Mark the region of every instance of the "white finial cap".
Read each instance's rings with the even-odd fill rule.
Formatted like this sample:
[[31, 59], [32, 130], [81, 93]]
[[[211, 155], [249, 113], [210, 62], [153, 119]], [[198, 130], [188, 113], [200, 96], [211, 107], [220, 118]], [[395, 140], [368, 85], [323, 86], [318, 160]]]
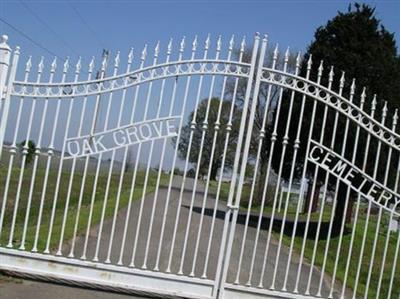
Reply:
[[285, 53], [285, 62], [288, 62], [289, 58], [290, 50], [290, 48], [288, 47]]
[[57, 66], [56, 60], [57, 62], [57, 57], [54, 57], [54, 58], [51, 65], [51, 71], [53, 74], [56, 70]]
[[76, 65], [76, 73], [79, 73], [81, 69], [81, 57], [80, 55]]
[[94, 67], [94, 63], [95, 59], [93, 55], [92, 58], [89, 64], [89, 69], [88, 70], [90, 73], [93, 72]]
[[355, 80], [356, 82], [355, 78], [353, 78], [352, 83], [350, 89], [350, 93], [353, 94], [355, 93], [355, 87], [356, 89]]
[[246, 45], [246, 36], [243, 36], [241, 43], [240, 50], [242, 52], [244, 52]]
[[232, 35], [230, 40], [229, 43], [229, 50], [233, 50], [234, 44], [234, 35]]
[[128, 62], [130, 65], [133, 61], [133, 47], [131, 47], [131, 48], [128, 55]]
[[310, 70], [312, 66], [312, 53], [311, 55], [310, 53], [309, 58], [307, 62], [307, 70]]
[[172, 51], [172, 44], [173, 40], [174, 39], [170, 38], [167, 46], [167, 55], [170, 55]]

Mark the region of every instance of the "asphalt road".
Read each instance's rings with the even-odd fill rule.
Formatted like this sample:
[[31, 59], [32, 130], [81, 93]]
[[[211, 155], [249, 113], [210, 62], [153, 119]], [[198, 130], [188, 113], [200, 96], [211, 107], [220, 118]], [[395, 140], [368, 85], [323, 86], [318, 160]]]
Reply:
[[[172, 273], [177, 273], [181, 267], [181, 260], [186, 231], [189, 227], [186, 255], [182, 268], [184, 275], [189, 275], [193, 268], [195, 276], [199, 277], [206, 272], [207, 278], [214, 279], [218, 258], [219, 246], [222, 234], [225, 203], [219, 203], [218, 209], [207, 267], [205, 272], [205, 260], [207, 256], [208, 238], [213, 220], [214, 199], [211, 195], [207, 200], [201, 235], [194, 266], [192, 261], [195, 254], [199, 225], [201, 218], [204, 185], [198, 186], [196, 194], [192, 192], [193, 181], [189, 181], [185, 186], [180, 207], [180, 212], [171, 266]], [[14, 280], [0, 283], [0, 298], [43, 299], [99, 298], [106, 299], [135, 298], [129, 296], [44, 283], [21, 280]], [[156, 263], [165, 203], [167, 196], [167, 189], [163, 188], [159, 191], [155, 207], [152, 235], [148, 238], [154, 199], [154, 194], [147, 195], [143, 203], [142, 221], [137, 239], [137, 246], [134, 261], [136, 267], [144, 267], [152, 271]], [[169, 203], [161, 254], [159, 265], [160, 271], [165, 271], [168, 265], [176, 216], [179, 206], [179, 190], [180, 182], [179, 177], [174, 183]], [[122, 259], [124, 264], [128, 266], [132, 260], [133, 244], [135, 244], [137, 223], [141, 202], [137, 200], [132, 206], [125, 245], [123, 249]], [[247, 233], [239, 280], [240, 284], [245, 285], [248, 281], [257, 230], [254, 226], [249, 226]], [[118, 212], [115, 224], [115, 232], [110, 254], [111, 263], [117, 263], [120, 256], [127, 209], [123, 208]], [[245, 227], [241, 222], [237, 224], [227, 281], [232, 283], [236, 280], [241, 246]], [[267, 230], [263, 229], [259, 236], [251, 282], [253, 286], [257, 286], [260, 280], [267, 241]], [[278, 246], [278, 241], [273, 237], [270, 242], [263, 284], [266, 288], [271, 285]], [[113, 218], [105, 221], [99, 248], [99, 262], [104, 262], [108, 255]], [[286, 270], [286, 265], [290, 254], [287, 247], [282, 245], [279, 262], [276, 268], [276, 277], [275, 290], [282, 288]], [[290, 269], [287, 279], [287, 290], [293, 290], [296, 282], [299, 257], [292, 253]], [[98, 238], [99, 225], [91, 230], [88, 242], [87, 258], [92, 259], [95, 254]], [[305, 291], [309, 274], [311, 270], [309, 264], [304, 264], [301, 269], [299, 288], [300, 293]], [[320, 272], [314, 267], [310, 288], [311, 294], [315, 294], [318, 288], [320, 279]], [[85, 238], [81, 237], [77, 239], [74, 254], [76, 258], [81, 257]], [[321, 295], [326, 298], [330, 290], [329, 277], [324, 276]], [[62, 254], [67, 256], [70, 251], [70, 245], [66, 245]], [[192, 197], [195, 209], [190, 213], [190, 206]], [[186, 224], [191, 216], [190, 225]], [[341, 289], [337, 284], [334, 288]], [[147, 258], [145, 263], [146, 251]]]

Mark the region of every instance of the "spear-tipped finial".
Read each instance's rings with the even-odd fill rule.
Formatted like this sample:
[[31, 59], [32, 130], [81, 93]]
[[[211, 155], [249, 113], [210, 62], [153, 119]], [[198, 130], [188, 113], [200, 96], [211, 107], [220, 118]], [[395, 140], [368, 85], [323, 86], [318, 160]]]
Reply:
[[274, 50], [273, 54], [273, 58], [275, 61], [278, 57], [279, 48], [278, 50], [279, 44], [277, 43]]
[[350, 94], [354, 95], [356, 86], [355, 83], [356, 79], [355, 81], [355, 78], [353, 78], [352, 83], [350, 89]]
[[42, 73], [44, 68], [44, 58], [42, 55], [39, 63], [38, 66], [38, 73]]
[[216, 50], [219, 51], [221, 51], [222, 42], [221, 39], [221, 35], [219, 35], [217, 42], [217, 46]]
[[56, 71], [57, 65], [56, 60], [57, 62], [57, 57], [54, 57], [54, 58], [51, 64], [51, 70], [50, 68], [51, 73], [54, 73]]
[[147, 54], [147, 45], [146, 43], [142, 51], [141, 55], [141, 59], [143, 62], [146, 58]]
[[395, 111], [393, 117], [393, 126], [395, 127], [397, 125], [399, 117], [398, 116], [398, 109], [395, 109]]
[[244, 52], [246, 45], [246, 36], [243, 36], [240, 47], [240, 52]]
[[376, 108], [377, 102], [377, 96], [375, 93], [372, 101], [371, 109], [373, 112]]
[[307, 62], [307, 70], [311, 70], [312, 64], [312, 53], [311, 55], [310, 53], [309, 58]]
[[94, 68], [94, 65], [95, 61], [94, 63], [95, 59], [93, 55], [92, 58], [89, 64], [89, 70], [88, 68], [89, 73], [92, 73]]
[[76, 71], [74, 72], [79, 73], [81, 69], [81, 56], [79, 56], [77, 63], [75, 67]]
[[285, 52], [285, 59], [284, 57], [285, 62], [288, 62], [290, 53], [290, 49], [289, 46]]
[[154, 57], [158, 57], [160, 50], [160, 41], [158, 41], [155, 47], [154, 52]]
[[67, 57], [64, 63], [63, 68], [63, 73], [66, 73], [68, 71], [69, 65], [69, 57]]
[[[193, 52], [197, 50], [198, 42], [198, 38], [196, 34], [192, 43], [192, 50]], [[185, 38], [183, 38], [181, 45], [181, 49], [183, 44], [184, 47], [185, 42]]]
[[387, 107], [387, 100], [386, 102], [385, 100], [384, 105], [382, 109], [382, 117], [386, 117], [387, 115], [388, 108]]
[[343, 88], [344, 87], [345, 79], [345, 73], [343, 70], [342, 73], [340, 80], [340, 88]]
[[210, 32], [207, 36], [205, 43], [205, 47], [204, 45], [205, 50], [208, 50], [210, 46], [211, 41], [210, 40]]
[[128, 55], [128, 64], [131, 64], [133, 61], [133, 47], [131, 47], [131, 48]]
[[102, 64], [101, 63], [101, 68], [104, 72], [107, 66], [107, 57], [108, 59], [107, 55], [108, 56], [106, 53], [103, 57]]
[[117, 51], [117, 53], [114, 60], [114, 67], [117, 68], [119, 67], [120, 61], [120, 51]]
[[366, 87], [363, 87], [363, 89], [361, 95], [360, 103], [361, 107], [363, 107], [365, 102], [366, 94]]
[[25, 71], [28, 72], [30, 72], [30, 70], [32, 66], [32, 56], [29, 56], [28, 61], [27, 59]]
[[230, 40], [229, 43], [229, 50], [232, 51], [234, 46], [234, 35], [232, 35]]
[[324, 66], [323, 68], [323, 63], [324, 63], [322, 59], [320, 62], [320, 64], [318, 68], [318, 76], [321, 77], [323, 72]]
[[300, 68], [301, 64], [301, 52], [299, 51], [296, 58], [296, 68]]
[[170, 38], [167, 46], [167, 55], [170, 55], [172, 51], [172, 44], [173, 40], [174, 39]]
[[334, 77], [334, 68], [332, 65], [330, 68], [329, 76], [329, 80], [328, 78], [329, 82], [332, 82]]

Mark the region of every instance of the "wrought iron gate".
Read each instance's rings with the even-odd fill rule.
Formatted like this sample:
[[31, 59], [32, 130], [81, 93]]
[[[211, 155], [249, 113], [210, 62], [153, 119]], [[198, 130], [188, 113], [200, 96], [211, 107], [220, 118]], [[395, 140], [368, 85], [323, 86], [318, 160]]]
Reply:
[[[55, 60], [46, 66], [43, 58], [36, 62], [28, 58], [24, 69], [18, 69], [20, 50], [12, 51], [3, 36], [0, 66], [0, 160], [1, 191], [0, 230], [0, 269], [14, 274], [124, 292], [149, 293], [161, 296], [200, 298], [400, 298], [400, 209], [399, 205], [400, 141], [397, 124], [397, 110], [393, 113], [352, 81], [347, 84], [343, 73], [337, 81], [332, 67], [325, 70], [322, 62], [314, 69], [311, 56], [306, 60], [269, 48], [266, 37], [262, 38], [257, 34], [250, 49], [243, 40], [238, 44], [231, 38], [225, 51], [220, 36], [214, 45], [209, 36], [201, 47], [196, 39], [187, 47], [185, 38], [175, 47], [171, 40], [163, 51], [158, 42], [149, 55], [146, 45], [138, 58], [130, 51], [125, 61], [118, 52], [113, 60], [105, 55], [97, 66], [93, 58], [85, 69], [80, 58], [73, 67], [68, 59], [62, 63]], [[32, 63], [37, 63], [37, 71], [31, 75]]]

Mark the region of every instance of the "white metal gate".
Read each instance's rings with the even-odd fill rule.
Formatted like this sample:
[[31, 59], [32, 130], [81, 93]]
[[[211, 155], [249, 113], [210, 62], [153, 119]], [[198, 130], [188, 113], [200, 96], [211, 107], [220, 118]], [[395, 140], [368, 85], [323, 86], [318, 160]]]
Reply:
[[[198, 45], [197, 37], [188, 47], [184, 38], [176, 47], [171, 40], [164, 50], [158, 42], [151, 52], [146, 45], [137, 59], [130, 50], [125, 60], [118, 51], [113, 60], [106, 54], [97, 65], [93, 58], [85, 69], [80, 58], [73, 66], [71, 61], [45, 63], [43, 58], [38, 61], [26, 60], [25, 69], [18, 68], [20, 49], [12, 51], [3, 36], [0, 66], [1, 115], [0, 124], [0, 269], [17, 275], [124, 292], [149, 293], [163, 297], [218, 298], [400, 298], [400, 209], [399, 205], [400, 141], [397, 124], [397, 110], [392, 113], [374, 97], [371, 101], [363, 88], [356, 88], [354, 80], [347, 83], [343, 74], [337, 81], [332, 67], [325, 71], [322, 62], [314, 69], [311, 56], [305, 61], [268, 47], [267, 40], [257, 34], [250, 50], [243, 40], [237, 45], [232, 37], [227, 43], [226, 51], [220, 36], [214, 44], [208, 36], [203, 46]], [[31, 72], [33, 63], [38, 68]]]

